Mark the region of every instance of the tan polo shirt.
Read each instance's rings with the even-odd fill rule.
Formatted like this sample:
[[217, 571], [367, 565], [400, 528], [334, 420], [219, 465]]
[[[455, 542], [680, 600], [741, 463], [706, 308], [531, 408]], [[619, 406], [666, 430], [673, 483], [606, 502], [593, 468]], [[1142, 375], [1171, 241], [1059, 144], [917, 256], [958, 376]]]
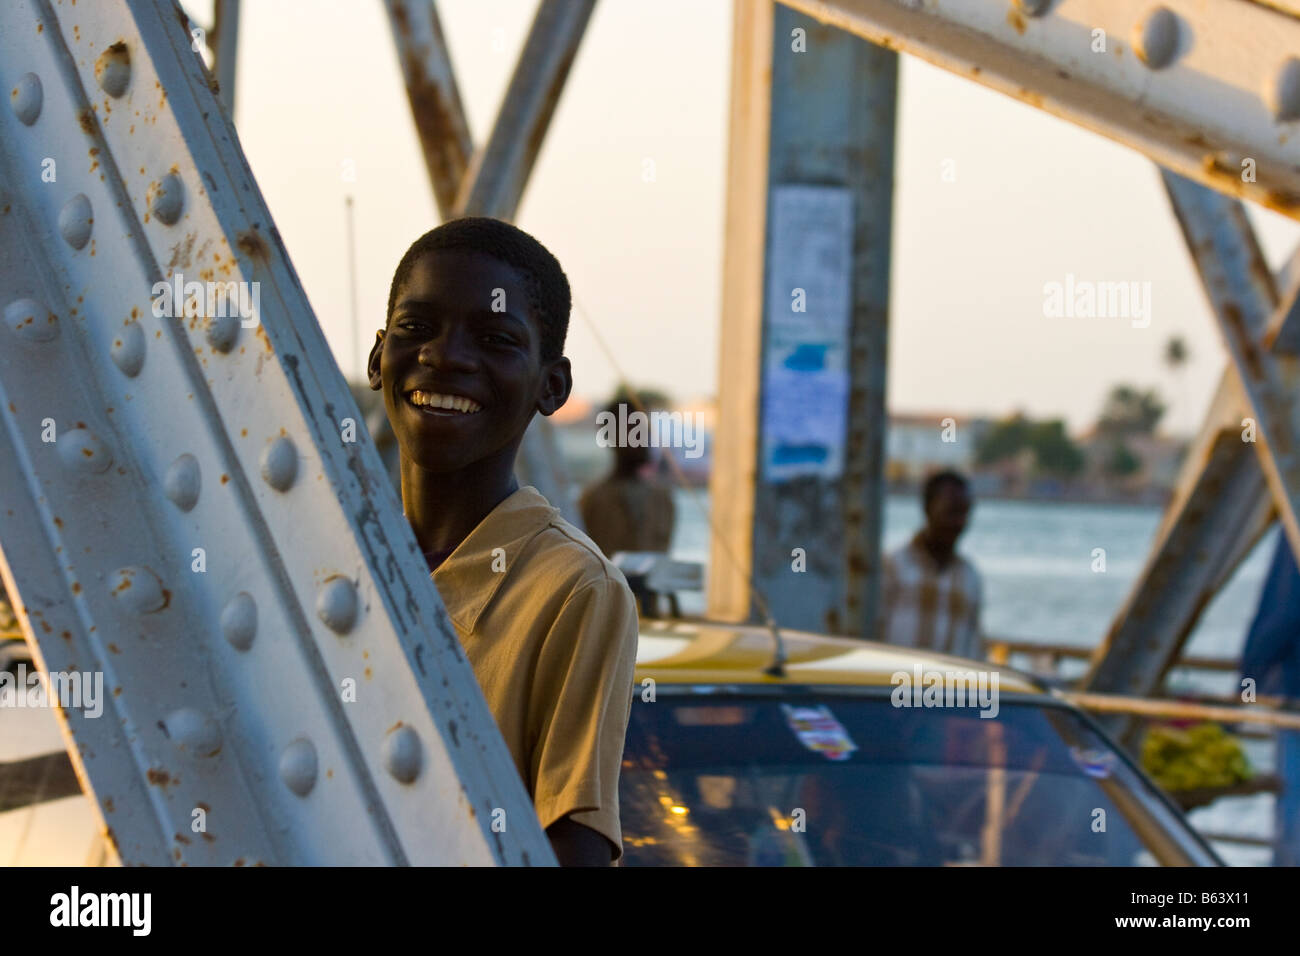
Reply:
[[638, 627], [635, 601], [621, 573], [532, 486], [524, 486], [497, 505], [433, 573], [433, 579], [544, 828], [565, 816], [606, 836], [622, 855], [617, 786], [632, 698]]

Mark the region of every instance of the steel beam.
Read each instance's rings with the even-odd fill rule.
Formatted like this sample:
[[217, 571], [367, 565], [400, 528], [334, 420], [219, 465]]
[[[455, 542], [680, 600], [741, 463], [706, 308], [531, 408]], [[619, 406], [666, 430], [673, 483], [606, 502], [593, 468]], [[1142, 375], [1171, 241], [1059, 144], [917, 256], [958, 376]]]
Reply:
[[457, 214], [513, 219], [594, 8], [596, 0], [542, 0], [506, 91], [488, 142], [474, 157], [467, 175], [462, 180], [456, 203]]
[[[876, 614], [882, 497], [885, 382], [897, 64], [897, 56], [779, 5], [738, 0], [734, 6], [734, 40], [718, 413], [729, 425], [716, 436], [711, 489], [715, 529], [709, 579], [709, 615], [728, 621], [751, 618], [751, 580], [780, 625], [870, 637]], [[840, 395], [824, 409], [843, 424], [843, 432], [819, 438], [827, 466], [789, 466], [801, 442], [779, 435], [782, 404], [792, 412], [810, 399], [805, 391], [823, 385]], [[814, 248], [817, 256], [803, 257], [798, 249]]]
[[[1146, 568], [1095, 656], [1083, 686], [1091, 692], [1155, 695], [1202, 610], [1276, 518], [1294, 530], [1295, 501], [1300, 484], [1289, 470], [1297, 440], [1291, 411], [1297, 390], [1296, 359], [1276, 347], [1293, 308], [1295, 256], [1276, 281], [1269, 271], [1241, 204], [1167, 171], [1161, 171], [1175, 212], [1234, 363], [1223, 376], [1208, 418], [1188, 459]], [[1108, 719], [1114, 732], [1131, 743], [1139, 725], [1130, 718], [1118, 714]], [[1256, 421], [1256, 442], [1246, 442], [1248, 417]], [[1293, 290], [1280, 307], [1276, 290], [1279, 283]], [[1272, 338], [1272, 352], [1263, 344]], [[1288, 531], [1294, 549], [1297, 538]]]
[[213, 33], [214, 71], [218, 84], [218, 98], [233, 122], [235, 106], [239, 23], [241, 0], [215, 0]]
[[1219, 191], [1253, 201], [1300, 220], [1300, 58], [1300, 18], [1293, 4], [1214, 0], [1164, 0], [1159, 4], [1138, 5], [1124, 0], [784, 0], [791, 7], [892, 49], [908, 53], [1138, 150], [1160, 164]]
[[1278, 297], [1271, 274], [1240, 203], [1166, 170], [1161, 170], [1164, 183], [1240, 381], [1252, 415], [1258, 426], [1254, 444], [1269, 490], [1294, 553], [1300, 555], [1300, 433], [1295, 416], [1295, 401], [1300, 392], [1300, 358], [1263, 349], [1260, 344], [1278, 307]]
[[453, 216], [457, 192], [463, 181], [473, 153], [472, 140], [457, 84], [453, 66], [434, 0], [384, 0], [394, 38], [411, 108], [429, 177], [440, 212], [445, 219]]
[[[108, 701], [101, 716], [68, 705], [57, 711], [77, 773], [94, 800], [115, 855], [124, 863], [546, 863], [554, 858], [388, 481], [242, 154], [172, 0], [116, 0], [78, 5], [22, 0], [0, 6], [0, 85], [13, 93], [0, 115], [0, 477], [0, 570], [27, 639], [44, 673], [101, 674]], [[169, 302], [168, 283], [184, 280], [197, 288]]]
[[[1145, 565], [1104, 639], [1099, 645], [1080, 688], [1095, 693], [1155, 696], [1160, 692], [1167, 671], [1176, 660], [1200, 614], [1271, 524], [1275, 511], [1253, 449], [1241, 439], [1246, 405], [1235, 371], [1230, 368], [1223, 375], [1204, 425], [1184, 460], [1180, 477]], [[1117, 736], [1125, 739], [1137, 725], [1130, 716], [1112, 715], [1102, 718]]]
[[1300, 355], [1300, 248], [1297, 248], [1275, 279], [1275, 286], [1280, 296], [1281, 305], [1274, 313], [1261, 341], [1261, 347], [1279, 354]]

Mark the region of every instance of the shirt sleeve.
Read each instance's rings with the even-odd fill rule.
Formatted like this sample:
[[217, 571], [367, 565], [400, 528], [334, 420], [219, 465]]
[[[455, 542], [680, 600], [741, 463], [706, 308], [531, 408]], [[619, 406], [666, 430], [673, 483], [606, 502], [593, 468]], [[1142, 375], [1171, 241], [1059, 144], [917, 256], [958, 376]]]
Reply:
[[530, 722], [534, 803], [543, 829], [566, 816], [604, 835], [616, 849], [616, 858], [622, 855], [618, 797], [618, 782], [632, 699], [638, 628], [635, 600], [622, 578], [609, 576], [578, 588], [565, 602], [541, 649], [535, 676]]

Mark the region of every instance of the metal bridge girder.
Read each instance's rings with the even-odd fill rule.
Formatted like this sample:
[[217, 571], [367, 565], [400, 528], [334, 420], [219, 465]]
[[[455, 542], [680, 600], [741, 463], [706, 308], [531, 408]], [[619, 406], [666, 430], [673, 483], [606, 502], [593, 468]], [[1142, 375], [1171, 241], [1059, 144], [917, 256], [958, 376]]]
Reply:
[[[77, 773], [95, 801], [116, 856], [124, 863], [547, 863], [554, 858], [351, 397], [325, 341], [179, 12], [170, 0], [112, 0], [78, 5], [16, 0], [0, 7], [0, 84], [12, 94], [0, 113], [0, 440], [0, 566], [24, 631], [44, 672], [102, 673], [105, 699], [101, 717], [71, 705], [58, 711]], [[167, 302], [167, 282], [198, 282], [199, 309]], [[239, 313], [212, 305], [220, 289], [239, 300]]]
[[1252, 416], [1258, 425], [1255, 449], [1272, 497], [1294, 553], [1300, 555], [1300, 433], [1295, 416], [1296, 399], [1300, 394], [1300, 358], [1270, 351], [1261, 344], [1278, 310], [1278, 297], [1274, 282], [1241, 203], [1168, 171], [1161, 170], [1164, 183], [1237, 374]]
[[[1269, 270], [1241, 203], [1163, 169], [1162, 177], [1194, 263], [1233, 360], [1224, 375], [1202, 430], [1189, 454], [1148, 563], [1096, 653], [1083, 685], [1089, 691], [1155, 695], [1204, 607], [1229, 577], [1278, 515], [1295, 550], [1300, 553], [1295, 516], [1300, 483], [1296, 470], [1297, 433], [1293, 409], [1300, 387], [1297, 359], [1282, 346], [1294, 321], [1298, 251], [1276, 279]], [[1105, 718], [1116, 732], [1130, 739], [1137, 726], [1130, 716], [1114, 715]], [[1248, 442], [1248, 418], [1256, 422], [1256, 441]]]
[[1300, 220], [1300, 6], [1290, 0], [1165, 0], [1158, 4], [1137, 4], [1127, 0], [784, 0], [786, 5], [890, 48], [905, 52], [1140, 151], [1158, 163], [1221, 192], [1245, 198]]

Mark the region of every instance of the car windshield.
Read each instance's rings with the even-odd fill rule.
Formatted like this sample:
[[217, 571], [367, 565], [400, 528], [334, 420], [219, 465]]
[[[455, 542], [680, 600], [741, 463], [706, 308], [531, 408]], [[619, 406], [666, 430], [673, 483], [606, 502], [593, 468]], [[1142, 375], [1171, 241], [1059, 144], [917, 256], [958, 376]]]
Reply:
[[1185, 846], [1191, 839], [1114, 749], [1073, 713], [1058, 707], [1005, 702], [991, 720], [968, 708], [894, 708], [887, 696], [793, 695], [659, 695], [655, 702], [634, 698], [621, 778], [620, 799], [626, 865], [1150, 865], [1188, 862]]

